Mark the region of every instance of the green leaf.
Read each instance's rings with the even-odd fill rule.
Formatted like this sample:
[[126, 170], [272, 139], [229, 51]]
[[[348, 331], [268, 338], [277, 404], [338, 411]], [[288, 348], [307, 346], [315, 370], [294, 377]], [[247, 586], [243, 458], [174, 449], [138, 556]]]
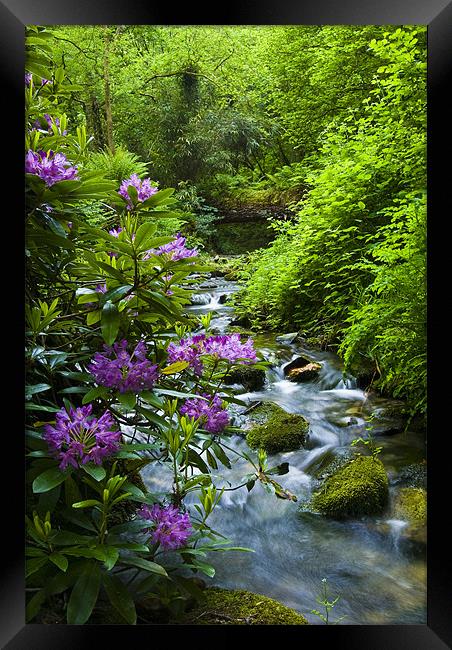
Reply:
[[136, 396], [134, 393], [130, 392], [125, 392], [127, 393], [119, 393], [118, 396], [118, 400], [121, 405], [130, 410], [131, 410], [135, 407], [136, 403]]
[[25, 576], [28, 577], [39, 570], [41, 568], [47, 563], [48, 558], [47, 554], [45, 557], [39, 558], [34, 558], [26, 562], [26, 569]]
[[100, 586], [101, 576], [100, 565], [96, 562], [87, 562], [82, 573], [75, 584], [70, 596], [67, 608], [67, 624], [83, 625], [89, 618], [96, 603]]
[[45, 406], [32, 403], [28, 403], [25, 405], [25, 409], [28, 410], [44, 411], [46, 412], [55, 413], [59, 411], [60, 409], [56, 407]]
[[132, 289], [132, 285], [127, 284], [122, 286], [116, 287], [106, 292], [103, 297], [106, 301], [110, 300], [112, 302], [118, 301]]
[[53, 553], [49, 554], [49, 560], [64, 572], [66, 572], [66, 571], [68, 567], [68, 562], [67, 558], [63, 555], [59, 553]]
[[145, 495], [143, 491], [137, 486], [134, 484], [130, 482], [125, 482], [123, 486], [123, 489], [135, 496], [139, 498], [143, 498]]
[[34, 493], [40, 493], [47, 492], [61, 483], [68, 477], [68, 473], [63, 471], [57, 467], [55, 467], [45, 471], [35, 478], [33, 482], [32, 487]]
[[88, 326], [92, 325], [101, 320], [102, 312], [101, 310], [93, 310], [95, 311], [90, 311], [87, 315], [86, 322]]
[[87, 463], [89, 464], [82, 465], [83, 470], [87, 473], [93, 478], [97, 481], [100, 481], [104, 479], [106, 475], [106, 470], [100, 465], [96, 465], [92, 463]]
[[182, 371], [190, 365], [187, 361], [178, 361], [174, 363], [162, 369], [161, 368], [161, 373], [165, 375], [177, 374], [178, 373]]
[[119, 330], [120, 316], [116, 305], [110, 301], [107, 301], [102, 310], [101, 325], [102, 335], [107, 345], [113, 345]]
[[77, 526], [81, 527], [97, 534], [98, 531], [85, 514], [80, 511], [75, 511], [67, 509], [63, 509], [63, 514], [64, 518]]
[[140, 252], [145, 250], [150, 247], [148, 243], [152, 236], [155, 232], [157, 228], [156, 224], [149, 222], [144, 222], [138, 229], [135, 236], [134, 245], [137, 251]]
[[87, 304], [100, 301], [99, 300], [99, 293], [93, 293], [89, 294], [85, 294], [80, 296], [77, 301], [79, 305]]
[[135, 625], [137, 618], [135, 604], [132, 597], [127, 589], [121, 581], [114, 575], [104, 573], [102, 577], [102, 582], [108, 597], [113, 606], [129, 625]]
[[104, 565], [107, 570], [111, 570], [115, 565], [119, 558], [119, 551], [116, 547], [108, 545], [98, 546], [104, 552], [105, 558]]
[[104, 397], [108, 394], [109, 390], [108, 388], [102, 386], [98, 386], [93, 388], [86, 393], [82, 400], [82, 404], [86, 404], [90, 402], [99, 397]]
[[[184, 392], [156, 387], [155, 389], [158, 394], [175, 397], [182, 398], [182, 399], [193, 398], [203, 399], [209, 401], [208, 399], [197, 394], [193, 393], [184, 393]], [[247, 405], [246, 403], [243, 404]]]
[[222, 464], [226, 467], [230, 469], [231, 465], [230, 461], [228, 457], [222, 448], [218, 443], [213, 442], [211, 448], [215, 455]]
[[140, 395], [146, 402], [153, 406], [157, 408], [162, 408], [164, 404], [164, 400], [160, 399], [157, 395], [152, 392], [148, 390], [144, 391], [142, 391]]
[[167, 202], [167, 199], [175, 192], [174, 188], [168, 188], [159, 191], [146, 200], [147, 201], [142, 202], [142, 207], [145, 208], [149, 207], [153, 207], [161, 203]]
[[31, 385], [27, 385], [25, 388], [25, 397], [26, 399], [30, 399], [34, 394], [46, 391], [52, 388], [51, 387], [50, 385], [45, 383], [41, 383], [39, 384]]
[[147, 420], [156, 424], [161, 428], [166, 429], [168, 425], [165, 419], [152, 411], [148, 409], [141, 407], [136, 407], [136, 411], [145, 417]]
[[289, 471], [289, 462], [285, 462], [266, 471], [266, 474], [270, 475], [274, 474], [279, 475], [283, 475], [288, 473]]
[[102, 503], [100, 501], [93, 499], [89, 499], [91, 500], [86, 500], [78, 502], [72, 504], [72, 507], [78, 509], [82, 509], [90, 507], [93, 507], [97, 505], [102, 507]]
[[107, 274], [116, 279], [123, 285], [127, 284], [127, 280], [122, 273], [115, 268], [111, 265], [101, 261], [95, 260], [95, 265], [104, 270]]
[[209, 450], [206, 451], [207, 459], [207, 460], [211, 468], [212, 467], [214, 469], [218, 469], [218, 465], [215, 459], [215, 458]]
[[38, 613], [40, 609], [42, 604], [46, 601], [46, 594], [45, 589], [42, 589], [37, 592], [32, 597], [27, 604], [26, 609], [26, 622], [29, 623]]
[[165, 569], [160, 565], [145, 559], [138, 557], [130, 557], [126, 559], [123, 559], [121, 563], [130, 566], [135, 566], [143, 569], [149, 572], [164, 576], [168, 575]]
[[215, 569], [213, 566], [195, 559], [192, 561], [192, 565], [200, 570], [205, 574], [210, 577], [214, 577], [215, 575]]

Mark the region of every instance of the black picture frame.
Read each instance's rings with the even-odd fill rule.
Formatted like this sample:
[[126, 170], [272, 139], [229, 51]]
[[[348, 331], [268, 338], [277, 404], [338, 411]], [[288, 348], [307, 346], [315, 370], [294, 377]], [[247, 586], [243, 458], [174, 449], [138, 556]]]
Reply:
[[[318, 642], [334, 643], [336, 648], [375, 650], [442, 650], [452, 646], [452, 611], [450, 557], [447, 527], [447, 487], [450, 453], [448, 449], [447, 410], [443, 422], [438, 415], [444, 403], [437, 378], [441, 372], [441, 353], [435, 354], [434, 346], [444, 337], [447, 325], [440, 320], [439, 302], [434, 301], [435, 285], [447, 291], [443, 273], [437, 273], [439, 260], [447, 260], [450, 244], [443, 234], [447, 221], [450, 166], [440, 153], [451, 149], [449, 105], [445, 99], [452, 75], [452, 2], [447, 0], [346, 0], [272, 1], [228, 3], [216, 8], [216, 16], [208, 6], [156, 6], [144, 1], [84, 0], [62, 3], [55, 0], [0, 0], [0, 46], [4, 117], [2, 134], [14, 136], [10, 144], [1, 154], [7, 165], [4, 172], [4, 197], [3, 241], [16, 260], [4, 280], [9, 287], [2, 292], [3, 321], [4, 327], [2, 359], [7, 372], [7, 389], [3, 393], [3, 451], [2, 466], [1, 533], [5, 543], [0, 595], [0, 643], [9, 650], [76, 649], [107, 646], [112, 639], [118, 644], [143, 642], [149, 647], [163, 639], [166, 645], [179, 638], [183, 644], [238, 640], [241, 645], [256, 644], [256, 635], [274, 632], [278, 643], [282, 640], [307, 646]], [[23, 136], [23, 110], [24, 28], [28, 24], [56, 25], [61, 24], [236, 24], [422, 24], [428, 26], [428, 90], [429, 352], [428, 484], [427, 625], [355, 625], [258, 628], [222, 626], [220, 636], [214, 626], [81, 626], [25, 624], [24, 545], [23, 505], [25, 496], [23, 473], [24, 446], [19, 414], [23, 412], [23, 375], [20, 371], [23, 355], [23, 343], [20, 322], [24, 322], [23, 296], [20, 291], [23, 269], [19, 261], [23, 258], [23, 153], [18, 143]], [[6, 466], [12, 470], [8, 480], [3, 476]]]

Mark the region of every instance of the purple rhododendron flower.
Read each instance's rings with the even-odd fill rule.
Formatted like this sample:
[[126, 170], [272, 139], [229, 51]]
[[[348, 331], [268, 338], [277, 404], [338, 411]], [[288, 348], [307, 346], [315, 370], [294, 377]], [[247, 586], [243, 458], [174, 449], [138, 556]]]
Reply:
[[152, 528], [146, 529], [152, 533], [152, 543], [159, 544], [164, 548], [173, 550], [184, 546], [192, 531], [189, 513], [182, 513], [175, 505], [163, 506], [155, 504], [151, 507], [145, 505], [137, 512], [138, 516], [153, 523]]
[[64, 180], [78, 180], [78, 169], [70, 163], [63, 154], [51, 151], [47, 152], [41, 151], [36, 152], [29, 150], [26, 155], [25, 164], [25, 172], [37, 175], [44, 180], [47, 186], [49, 187], [58, 182]]
[[105, 457], [110, 456], [120, 448], [121, 432], [116, 429], [116, 425], [112, 417], [107, 411], [98, 419], [91, 417], [92, 404], [74, 409], [70, 409], [69, 414], [64, 408], [56, 413], [56, 422], [54, 427], [50, 424], [45, 425], [43, 437], [52, 453], [61, 461], [59, 466], [62, 471], [69, 465], [75, 468], [90, 462], [100, 465]]
[[169, 362], [173, 363], [177, 361], [187, 361], [197, 374], [201, 374], [203, 366], [201, 358], [202, 355], [211, 355], [218, 359], [226, 360], [231, 363], [250, 364], [257, 361], [256, 352], [253, 346], [253, 341], [250, 337], [244, 344], [240, 340], [240, 334], [235, 333], [230, 335], [213, 336], [207, 337], [203, 334], [194, 336], [187, 339], [181, 339], [178, 344], [174, 343], [170, 343], [167, 349]]
[[180, 409], [180, 413], [199, 420], [205, 430], [214, 433], [222, 432], [229, 423], [230, 418], [227, 412], [223, 406], [223, 402], [220, 396], [216, 395], [213, 397], [204, 392], [202, 396], [208, 399], [208, 401], [198, 398], [188, 399]]
[[99, 293], [106, 293], [107, 291], [107, 286], [105, 282], [97, 285], [96, 286], [95, 291]]
[[203, 348], [206, 337], [202, 334], [200, 335], [194, 335], [193, 337], [185, 339], [181, 339], [178, 344], [171, 342], [167, 349], [168, 355], [168, 359], [171, 364], [180, 361], [187, 361], [197, 374], [201, 374], [203, 369], [203, 365], [200, 357], [203, 352]]
[[157, 366], [152, 364], [146, 357], [146, 345], [142, 340], [138, 343], [132, 353], [127, 352], [128, 343], [125, 339], [111, 346], [104, 345], [104, 354], [96, 353], [90, 365], [89, 370], [99, 385], [118, 389], [120, 393], [130, 392], [139, 392], [143, 390], [152, 388], [158, 377]]
[[25, 84], [28, 88], [29, 87], [32, 80], [32, 75], [30, 72], [26, 72], [25, 75]]
[[186, 238], [179, 233], [178, 233], [173, 241], [159, 247], [160, 248], [147, 250], [143, 258], [144, 260], [148, 259], [151, 255], [156, 255], [167, 254], [172, 261], [176, 261], [187, 258], [197, 256], [198, 252], [196, 248], [192, 249], [189, 249], [185, 247]]
[[41, 86], [43, 86], [47, 84], [52, 84], [52, 81], [48, 80], [49, 79], [42, 78], [41, 81]]
[[128, 191], [129, 186], [133, 186], [137, 190], [138, 200], [139, 202], [143, 202], [158, 191], [157, 187], [151, 184], [150, 178], [140, 180], [137, 174], [132, 174], [130, 178], [122, 181], [118, 192], [127, 202], [127, 206], [130, 211], [133, 207]]

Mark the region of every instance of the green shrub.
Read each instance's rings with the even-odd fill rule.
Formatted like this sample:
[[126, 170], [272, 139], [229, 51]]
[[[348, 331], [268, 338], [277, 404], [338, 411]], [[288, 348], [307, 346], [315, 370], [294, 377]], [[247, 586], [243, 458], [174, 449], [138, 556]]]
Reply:
[[118, 145], [113, 153], [108, 149], [98, 152], [92, 153], [86, 166], [89, 169], [95, 170], [103, 172], [105, 177], [111, 180], [116, 180], [119, 184], [122, 180], [127, 179], [134, 173], [141, 177], [147, 174], [148, 168], [148, 164], [141, 161], [138, 156], [122, 147]]

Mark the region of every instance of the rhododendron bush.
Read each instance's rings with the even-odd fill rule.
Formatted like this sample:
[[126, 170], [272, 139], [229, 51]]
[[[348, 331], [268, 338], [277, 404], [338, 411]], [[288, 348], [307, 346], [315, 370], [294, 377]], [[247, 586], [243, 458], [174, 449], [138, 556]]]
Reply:
[[[197, 248], [190, 247], [182, 233], [161, 237], [155, 224], [165, 216], [173, 216], [173, 189], [159, 189], [151, 178], [134, 175], [118, 183], [87, 167], [92, 139], [83, 124], [71, 125], [60, 109], [61, 100], [78, 91], [49, 57], [49, 32], [44, 28], [28, 28], [25, 86], [26, 110], [25, 164], [27, 217], [26, 228], [26, 365], [28, 586], [27, 620], [32, 621], [56, 594], [65, 594], [67, 623], [82, 624], [90, 620], [99, 598], [110, 600], [120, 622], [137, 623], [135, 601], [149, 592], [163, 593], [175, 616], [189, 597], [200, 593], [186, 575], [215, 575], [208, 556], [214, 551], [241, 550], [210, 529], [208, 518], [228, 484], [210, 473], [219, 463], [226, 473], [231, 464], [222, 442], [232, 434], [227, 404], [237, 400], [221, 380], [234, 366], [245, 364], [263, 367], [250, 340], [237, 335], [213, 336], [206, 320], [188, 319], [183, 307], [189, 303], [191, 274], [208, 270], [200, 264]], [[172, 489], [167, 492], [149, 492], [139, 473], [150, 463], [167, 464], [172, 474]], [[110, 224], [104, 228], [89, 226], [79, 205], [92, 199], [103, 202]], [[268, 484], [265, 458], [261, 451], [257, 457], [246, 457], [256, 470], [248, 489], [259, 479]], [[281, 489], [275, 491], [278, 497], [292, 498]]]

